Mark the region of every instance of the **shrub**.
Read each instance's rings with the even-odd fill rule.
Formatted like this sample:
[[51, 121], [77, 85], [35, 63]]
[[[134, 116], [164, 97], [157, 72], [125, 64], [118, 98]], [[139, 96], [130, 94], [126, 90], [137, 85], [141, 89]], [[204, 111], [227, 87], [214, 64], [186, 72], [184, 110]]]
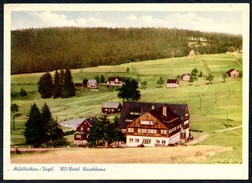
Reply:
[[27, 94], [26, 89], [25, 91], [22, 87], [20, 90], [20, 96], [22, 97], [27, 96]]
[[53, 141], [53, 146], [56, 147], [68, 145], [71, 143], [69, 142], [64, 138], [60, 139], [58, 139]]

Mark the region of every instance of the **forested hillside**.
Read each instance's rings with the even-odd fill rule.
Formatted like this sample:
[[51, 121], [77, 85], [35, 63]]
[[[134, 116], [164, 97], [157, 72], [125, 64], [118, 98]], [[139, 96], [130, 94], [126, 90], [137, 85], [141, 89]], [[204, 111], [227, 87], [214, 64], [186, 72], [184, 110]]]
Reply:
[[144, 60], [186, 56], [192, 48], [201, 54], [218, 53], [222, 53], [228, 51], [233, 51], [237, 49], [241, 49], [242, 41], [242, 36], [218, 33], [212, 33], [175, 29], [153, 28], [77, 28], [70, 27], [66, 28], [50, 28], [36, 29], [16, 30], [11, 32], [11, 74], [37, 72], [68, 68], [81, 68], [102, 65], [114, 65], [128, 62]]

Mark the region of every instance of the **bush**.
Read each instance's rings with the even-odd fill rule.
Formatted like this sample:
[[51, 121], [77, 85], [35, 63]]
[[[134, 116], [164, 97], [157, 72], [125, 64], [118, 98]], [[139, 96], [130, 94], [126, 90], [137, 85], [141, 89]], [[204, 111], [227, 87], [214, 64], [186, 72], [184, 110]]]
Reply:
[[19, 95], [18, 92], [11, 92], [11, 97], [12, 99], [15, 98], [19, 97], [20, 93]]
[[20, 90], [20, 96], [22, 97], [27, 96], [27, 94], [26, 89], [25, 91], [22, 87]]
[[58, 139], [54, 141], [53, 142], [53, 146], [56, 147], [68, 145], [71, 143], [69, 142], [64, 138], [61, 139]]

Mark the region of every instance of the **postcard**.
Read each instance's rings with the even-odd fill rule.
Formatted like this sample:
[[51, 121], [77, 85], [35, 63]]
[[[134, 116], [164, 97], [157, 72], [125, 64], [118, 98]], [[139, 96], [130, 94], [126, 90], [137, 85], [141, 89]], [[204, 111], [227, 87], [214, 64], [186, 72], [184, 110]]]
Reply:
[[3, 148], [3, 180], [138, 180], [233, 179], [248, 180], [248, 142], [249, 54], [249, 4], [241, 3], [235, 4], [224, 4], [4, 4], [4, 79]]

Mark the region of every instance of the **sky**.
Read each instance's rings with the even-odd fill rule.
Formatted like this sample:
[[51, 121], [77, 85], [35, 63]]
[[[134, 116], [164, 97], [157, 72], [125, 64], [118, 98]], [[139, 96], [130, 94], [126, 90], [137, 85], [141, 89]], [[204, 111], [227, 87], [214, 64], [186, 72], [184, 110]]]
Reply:
[[196, 30], [210, 32], [217, 32], [235, 34], [242, 34], [242, 12], [238, 11], [173, 11], [111, 11], [11, 11], [11, 30], [31, 28], [60, 27], [110, 27], [114, 28], [119, 27], [151, 27], [174, 28]]

